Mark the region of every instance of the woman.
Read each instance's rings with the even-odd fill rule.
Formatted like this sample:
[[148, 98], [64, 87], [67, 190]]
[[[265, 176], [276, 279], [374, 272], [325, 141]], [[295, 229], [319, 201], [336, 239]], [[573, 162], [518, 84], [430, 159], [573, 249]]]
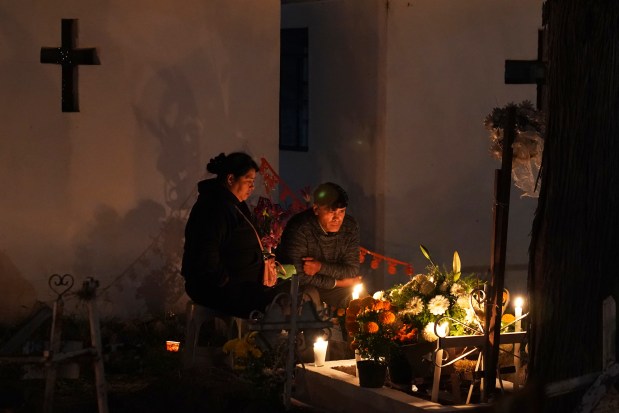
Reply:
[[217, 176], [198, 183], [199, 196], [191, 211], [185, 230], [185, 245], [181, 272], [185, 279], [185, 289], [190, 298], [197, 303], [242, 318], [247, 318], [253, 309], [263, 311], [274, 295], [275, 291], [263, 286], [263, 274], [264, 260], [260, 244], [250, 221], [252, 217], [246, 201], [253, 191], [258, 165], [249, 155], [239, 152], [227, 154], [221, 154], [209, 161], [207, 171]]

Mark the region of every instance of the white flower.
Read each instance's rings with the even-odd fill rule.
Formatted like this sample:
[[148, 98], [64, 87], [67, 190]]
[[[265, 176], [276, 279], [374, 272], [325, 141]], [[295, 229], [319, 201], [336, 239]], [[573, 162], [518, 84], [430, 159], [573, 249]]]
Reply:
[[378, 291], [373, 294], [373, 298], [376, 300], [383, 300], [385, 295], [384, 291]]
[[462, 296], [458, 296], [456, 303], [459, 307], [463, 309], [467, 309], [470, 308], [470, 304], [469, 297], [465, 295], [460, 295]]
[[429, 295], [433, 292], [435, 288], [435, 284], [427, 280], [421, 284], [419, 291], [424, 295]]
[[435, 324], [434, 322], [430, 322], [425, 326], [423, 330], [422, 335], [425, 341], [432, 342], [438, 340], [438, 336], [435, 334], [434, 329]]
[[417, 315], [422, 312], [424, 308], [424, 304], [422, 300], [418, 297], [414, 297], [410, 299], [410, 300], [407, 304], [407, 314]]
[[445, 296], [441, 295], [437, 295], [429, 301], [428, 306], [429, 311], [434, 315], [440, 315], [445, 313], [449, 307], [449, 300]]
[[465, 288], [460, 284], [458, 283], [454, 283], [452, 286], [450, 291], [452, 295], [459, 297], [465, 294], [466, 292]]
[[469, 306], [466, 309], [465, 307], [466, 314], [465, 319], [465, 323], [469, 324], [473, 324], [475, 321], [477, 317], [476, 316], [475, 310]]

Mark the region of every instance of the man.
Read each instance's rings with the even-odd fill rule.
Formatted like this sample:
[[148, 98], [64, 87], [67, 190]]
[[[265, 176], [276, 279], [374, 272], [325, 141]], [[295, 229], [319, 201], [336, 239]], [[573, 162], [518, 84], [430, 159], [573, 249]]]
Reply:
[[341, 308], [346, 306], [352, 295], [353, 286], [362, 281], [359, 275], [359, 226], [354, 218], [345, 214], [348, 203], [348, 197], [344, 189], [335, 183], [327, 182], [318, 186], [313, 194], [314, 202], [312, 207], [293, 216], [286, 225], [277, 254], [278, 258], [281, 262], [295, 264], [301, 288], [311, 286], [317, 289], [320, 299], [331, 307]]

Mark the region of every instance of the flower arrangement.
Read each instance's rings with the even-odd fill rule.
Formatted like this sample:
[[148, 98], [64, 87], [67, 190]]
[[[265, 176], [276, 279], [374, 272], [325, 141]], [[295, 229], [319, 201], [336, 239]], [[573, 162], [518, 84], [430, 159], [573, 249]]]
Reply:
[[511, 103], [501, 108], [494, 108], [484, 121], [485, 128], [490, 131], [491, 147], [490, 152], [494, 158], [501, 159], [503, 150], [503, 138], [507, 120], [507, 109], [514, 106], [516, 110], [516, 134], [513, 146], [512, 174], [516, 186], [524, 192], [523, 196], [537, 197], [538, 193], [537, 177], [540, 169], [544, 144], [545, 120], [543, 113], [535, 109], [530, 101], [524, 101], [518, 104]]
[[[469, 332], [465, 326], [475, 324], [476, 313], [469, 295], [478, 282], [473, 276], [462, 277], [460, 257], [456, 250], [453, 254], [452, 271], [442, 269], [432, 261], [429, 251], [424, 246], [420, 245], [421, 251], [431, 264], [427, 266], [427, 274], [416, 274], [408, 283], [396, 285], [383, 293], [388, 299], [396, 310], [396, 314], [402, 323], [395, 339], [403, 343], [424, 341], [430, 342], [438, 340], [437, 332], [441, 335], [461, 335]], [[446, 326], [435, 324], [446, 316], [458, 321], [445, 330]]]
[[259, 396], [272, 400], [280, 400], [283, 393], [283, 388], [285, 381], [285, 359], [287, 352], [285, 344], [285, 340], [275, 347], [263, 350], [256, 340], [258, 333], [254, 331], [249, 333], [242, 337], [230, 340], [225, 343], [223, 347], [223, 352], [232, 356], [232, 368], [239, 378], [250, 383]]
[[360, 299], [355, 299], [350, 302], [346, 310], [346, 320], [345, 324], [347, 333], [352, 338], [351, 349], [358, 350], [362, 358], [370, 359], [379, 362], [386, 362], [389, 358], [396, 344], [396, 338], [401, 325], [391, 306], [390, 302], [386, 300], [376, 299], [370, 296]]
[[289, 209], [284, 209], [278, 204], [273, 204], [270, 199], [264, 197], [260, 197], [253, 211], [256, 218], [256, 229], [260, 236], [264, 248], [269, 251], [273, 250], [279, 245], [286, 221], [290, 217], [291, 213]]
[[251, 362], [261, 358], [263, 354], [255, 340], [256, 332], [249, 333], [243, 337], [230, 340], [225, 343], [223, 347], [223, 353], [232, 355], [232, 365], [233, 369], [238, 371], [246, 369]]

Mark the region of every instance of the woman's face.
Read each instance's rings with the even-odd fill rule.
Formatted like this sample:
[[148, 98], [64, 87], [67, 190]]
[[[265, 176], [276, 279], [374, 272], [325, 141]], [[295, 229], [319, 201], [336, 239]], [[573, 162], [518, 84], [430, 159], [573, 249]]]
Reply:
[[228, 189], [241, 201], [247, 200], [255, 188], [254, 183], [256, 176], [256, 172], [254, 169], [250, 169], [245, 175], [235, 178], [233, 174], [229, 174], [226, 181]]

